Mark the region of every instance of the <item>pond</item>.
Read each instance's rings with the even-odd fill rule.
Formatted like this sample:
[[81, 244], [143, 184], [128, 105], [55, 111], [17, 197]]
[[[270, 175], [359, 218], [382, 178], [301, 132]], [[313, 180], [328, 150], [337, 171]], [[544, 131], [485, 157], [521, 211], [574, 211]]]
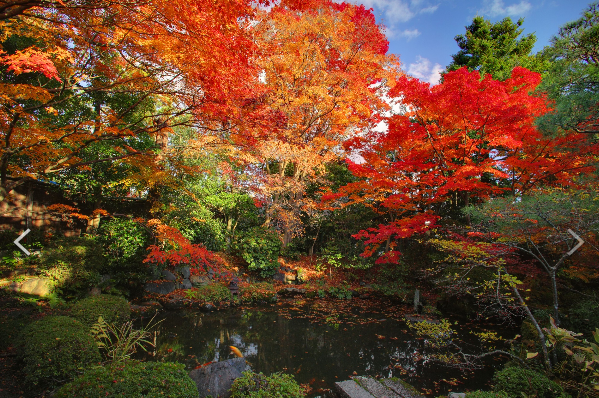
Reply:
[[[503, 364], [501, 359], [488, 357], [482, 369], [470, 370], [445, 366], [430, 358], [436, 351], [425, 339], [414, 334], [407, 325], [403, 317], [409, 308], [379, 304], [364, 300], [317, 300], [291, 299], [272, 304], [233, 308], [207, 313], [192, 310], [163, 312], [155, 319], [162, 320], [154, 330], [155, 348], [147, 354], [146, 359], [185, 362], [189, 369], [208, 362], [233, 358], [229, 346], [235, 346], [241, 351], [253, 370], [267, 374], [280, 371], [293, 374], [299, 383], [308, 383], [312, 389], [309, 397], [326, 396], [327, 389], [332, 389], [335, 382], [346, 380], [352, 375], [365, 375], [381, 377], [400, 377], [429, 396], [445, 395], [450, 391], [463, 391], [487, 388], [495, 368]], [[452, 338], [467, 352], [476, 353], [483, 352], [477, 339], [470, 331], [484, 330], [481, 324], [463, 324]], [[506, 338], [512, 338], [515, 332], [503, 329]]]

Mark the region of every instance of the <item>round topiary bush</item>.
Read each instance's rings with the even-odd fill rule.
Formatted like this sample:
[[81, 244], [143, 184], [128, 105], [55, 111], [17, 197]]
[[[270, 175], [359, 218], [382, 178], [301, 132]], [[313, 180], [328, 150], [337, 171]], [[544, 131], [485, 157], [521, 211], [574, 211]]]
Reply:
[[92, 368], [76, 379], [60, 388], [55, 395], [55, 398], [76, 398], [80, 397], [93, 398], [107, 397], [116, 398], [142, 397], [181, 398], [193, 398], [199, 395], [195, 382], [189, 377], [182, 364], [175, 363], [143, 362], [132, 361], [121, 364], [113, 364], [109, 366]]
[[101, 359], [97, 345], [89, 333], [89, 329], [76, 319], [64, 316], [48, 316], [27, 326], [20, 335], [17, 344], [18, 357], [23, 363], [23, 370], [26, 382], [40, 387], [53, 387], [59, 385], [83, 372], [87, 368], [99, 363]]
[[292, 375], [281, 373], [275, 373], [269, 376], [259, 373], [255, 373], [251, 371], [245, 371], [242, 377], [235, 379], [231, 388], [231, 398], [298, 398], [305, 397], [305, 391], [294, 379]]
[[494, 385], [493, 391], [498, 392], [503, 391], [510, 397], [520, 397], [523, 393], [527, 396], [534, 396], [538, 398], [548, 398], [567, 397], [567, 395], [559, 385], [551, 380], [543, 374], [532, 370], [516, 367], [507, 367], [494, 375], [493, 381]]
[[102, 316], [105, 321], [109, 324], [115, 324], [120, 325], [129, 320], [131, 311], [130, 306], [126, 299], [117, 296], [105, 295], [99, 295], [86, 298], [74, 304], [71, 308], [70, 315], [89, 327], [98, 321], [99, 316]]

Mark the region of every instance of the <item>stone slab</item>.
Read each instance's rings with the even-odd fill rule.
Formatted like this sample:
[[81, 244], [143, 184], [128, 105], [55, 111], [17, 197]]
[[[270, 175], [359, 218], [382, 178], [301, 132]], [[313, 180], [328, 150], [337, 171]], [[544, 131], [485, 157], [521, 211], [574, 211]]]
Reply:
[[21, 282], [14, 282], [9, 285], [9, 289], [15, 292], [23, 293], [37, 296], [44, 297], [48, 296], [52, 291], [53, 287], [53, 283], [49, 279], [43, 278], [31, 278]]
[[386, 379], [382, 382], [386, 386], [401, 397], [404, 398], [424, 398], [424, 396], [418, 393], [413, 387], [411, 388], [399, 380]]
[[396, 393], [374, 378], [361, 376], [357, 376], [352, 379], [374, 396], [378, 398], [403, 398]]
[[347, 381], [339, 382], [335, 383], [335, 391], [343, 398], [376, 398], [366, 390], [359, 385], [353, 380], [345, 380]]

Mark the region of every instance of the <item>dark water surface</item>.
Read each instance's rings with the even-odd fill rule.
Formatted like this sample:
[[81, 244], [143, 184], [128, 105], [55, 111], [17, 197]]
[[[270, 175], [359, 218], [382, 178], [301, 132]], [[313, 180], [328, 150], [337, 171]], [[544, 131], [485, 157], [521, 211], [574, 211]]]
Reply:
[[[312, 388], [311, 397], [322, 395], [337, 381], [347, 380], [352, 374], [385, 377], [400, 377], [431, 397], [454, 391], [458, 392], [486, 388], [493, 372], [502, 362], [495, 359], [487, 359], [485, 368], [474, 371], [440, 365], [430, 357], [437, 351], [409, 329], [403, 318], [408, 309], [402, 307], [376, 304], [363, 300], [285, 300], [275, 304], [232, 308], [209, 313], [189, 310], [164, 312], [159, 315], [163, 320], [155, 329], [156, 346], [147, 359], [184, 362], [191, 369], [199, 364], [232, 358], [229, 345], [237, 347], [243, 354], [253, 370], [267, 374], [280, 371], [293, 374], [299, 383], [309, 383]], [[461, 324], [455, 326], [457, 334], [451, 339], [472, 354], [482, 352], [480, 342], [469, 332], [483, 328], [477, 324]], [[506, 329], [504, 338], [512, 338], [514, 333]]]

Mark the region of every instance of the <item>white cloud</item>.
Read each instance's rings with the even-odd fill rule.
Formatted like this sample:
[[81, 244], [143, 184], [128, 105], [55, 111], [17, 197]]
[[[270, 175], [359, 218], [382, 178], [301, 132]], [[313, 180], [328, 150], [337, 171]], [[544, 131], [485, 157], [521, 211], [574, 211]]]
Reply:
[[418, 12], [422, 13], [433, 13], [438, 9], [439, 5], [433, 5], [435, 6], [430, 6], [422, 9]]
[[418, 29], [408, 30], [407, 29], [397, 34], [401, 37], [403, 37], [407, 39], [408, 41], [419, 36], [421, 33]]
[[[356, 4], [362, 4], [368, 8], [375, 8], [386, 19], [385, 23], [392, 25], [398, 23], [406, 22], [410, 20], [420, 13], [432, 13], [436, 11], [439, 5], [430, 5], [430, 0], [349, 0]], [[334, 0], [338, 2], [342, 0]]]
[[430, 61], [426, 58], [418, 56], [416, 62], [409, 64], [407, 73], [414, 77], [434, 85], [438, 83], [441, 77], [441, 73], [444, 68], [440, 64], [436, 63], [432, 66]]
[[523, 0], [519, 3], [506, 6], [503, 0], [486, 0], [484, 9], [480, 11], [483, 14], [488, 15], [491, 17], [503, 17], [501, 16], [520, 17], [525, 15], [532, 9], [532, 5], [527, 1]]

